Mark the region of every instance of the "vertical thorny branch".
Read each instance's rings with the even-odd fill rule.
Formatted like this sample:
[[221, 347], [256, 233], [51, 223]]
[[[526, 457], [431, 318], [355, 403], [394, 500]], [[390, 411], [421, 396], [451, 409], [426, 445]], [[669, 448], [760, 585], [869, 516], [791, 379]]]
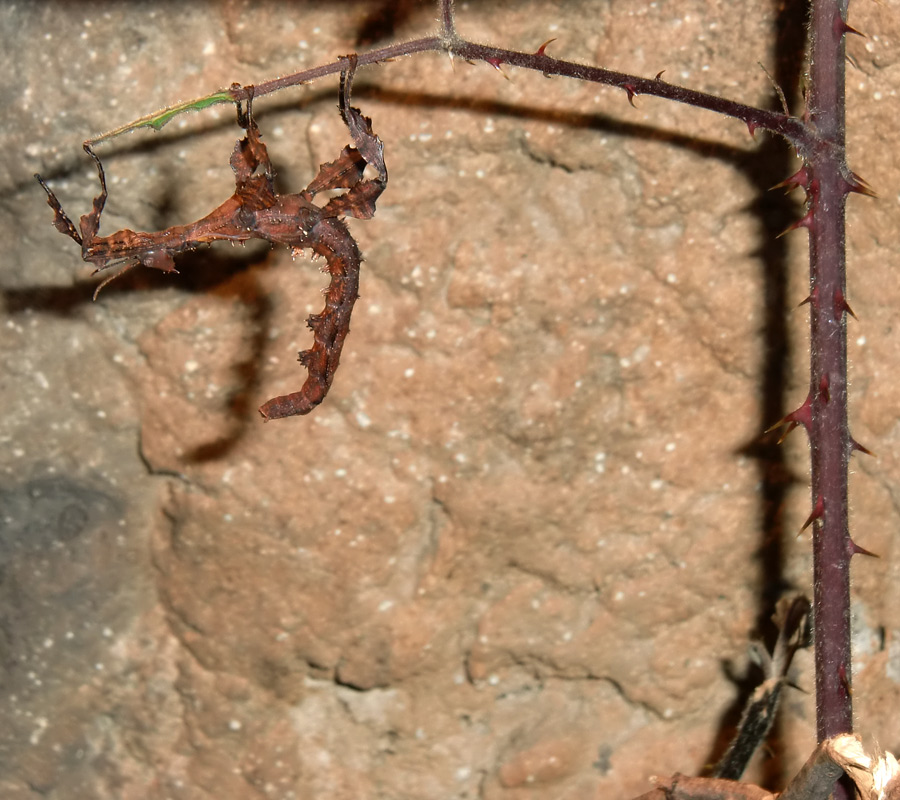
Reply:
[[852, 729], [849, 570], [852, 548], [848, 524], [848, 461], [853, 447], [848, 427], [846, 323], [845, 202], [850, 188], [845, 157], [845, 90], [844, 71], [847, 0], [817, 0], [812, 8], [808, 123], [821, 139], [810, 158], [806, 190], [809, 198], [810, 306], [810, 422], [808, 426], [812, 455], [812, 489], [814, 524], [814, 596], [817, 732], [820, 741]]
[[[668, 83], [661, 74], [646, 78], [556, 59], [546, 54], [547, 43], [528, 53], [468, 42], [457, 33], [452, 0], [438, 0], [440, 27], [436, 35], [359, 54], [350, 61], [363, 65], [428, 51], [442, 51], [466, 61], [483, 61], [498, 69], [506, 65], [622, 88], [630, 102], [636, 95], [648, 94], [716, 112], [744, 122], [752, 133], [761, 128], [786, 138], [804, 163], [783, 185], [806, 191], [807, 213], [792, 228], [808, 228], [810, 261], [809, 311], [811, 348], [810, 391], [804, 403], [781, 421], [789, 430], [802, 425], [810, 437], [812, 473], [812, 510], [807, 524], [813, 526], [814, 574], [814, 618], [818, 739], [824, 743], [810, 769], [830, 791], [839, 761], [825, 741], [852, 731], [849, 572], [850, 556], [867, 552], [850, 539], [848, 523], [848, 463], [853, 450], [868, 452], [851, 438], [848, 427], [846, 323], [851, 311], [846, 299], [845, 248], [845, 204], [848, 193], [872, 194], [867, 185], [850, 170], [845, 159], [844, 63], [846, 35], [856, 32], [847, 23], [849, 0], [811, 0], [808, 92], [803, 117], [757, 108]], [[342, 110], [357, 149], [346, 149], [337, 163], [326, 165], [305, 193], [278, 198], [262, 176], [269, 176], [268, 161], [249, 113], [250, 99], [347, 69], [346, 58], [251, 87], [235, 86], [141, 119], [85, 144], [103, 172], [89, 145], [141, 126], [160, 127], [178, 112], [219, 102], [248, 102], [246, 147], [257, 155], [243, 187], [238, 167], [238, 190], [232, 199], [202, 221], [155, 234], [136, 234], [126, 231], [107, 237], [96, 237], [106, 187], [82, 222], [80, 235], [47, 189], [57, 228], [82, 244], [84, 257], [102, 269], [117, 261], [171, 269], [172, 254], [214, 238], [248, 238], [252, 234], [297, 247], [309, 247], [331, 259], [358, 265], [359, 253], [344, 239], [344, 251], [325, 241], [335, 231], [345, 231], [338, 215], [371, 216], [375, 199], [387, 182], [381, 146], [358, 111], [348, 109], [342, 92]], [[300, 359], [309, 367], [314, 354], [335, 346], [338, 357], [355, 295], [355, 283], [338, 276], [348, 289], [343, 294], [340, 329], [324, 335], [316, 326], [320, 318], [310, 318], [317, 344]], [[302, 408], [264, 416], [281, 416], [308, 411], [323, 397], [337, 364], [337, 357], [316, 367], [327, 380], [301, 402]], [[313, 221], [310, 198], [319, 188], [348, 187], [348, 192], [333, 208], [330, 202]], [[790, 797], [819, 797], [821, 790], [804, 778], [789, 791]], [[721, 782], [707, 786], [707, 797], [750, 796]], [[697, 797], [684, 781], [665, 790], [665, 797]], [[375, 167], [380, 177], [372, 181], [361, 181], [366, 163]], [[316, 242], [309, 238], [313, 223], [324, 225]], [[849, 789], [838, 784], [835, 797], [846, 797]], [[225, 236], [228, 223], [243, 228]], [[346, 272], [346, 263], [331, 270], [333, 275]], [[261, 185], [260, 191], [246, 189], [254, 180]], [[209, 219], [216, 216], [218, 227], [209, 228]], [[290, 213], [296, 223], [291, 234]]]
[[[815, 0], [810, 21], [810, 61], [806, 124], [814, 139], [802, 169], [787, 182], [805, 189], [809, 211], [796, 226], [808, 228], [810, 261], [810, 390], [805, 402], [785, 419], [791, 427], [802, 425], [808, 433], [811, 447], [812, 509], [807, 523], [813, 526], [815, 647], [817, 719], [819, 742], [852, 729], [850, 586], [850, 559], [855, 554], [868, 552], [854, 543], [849, 532], [848, 477], [849, 458], [854, 451], [869, 452], [851, 437], [848, 424], [847, 317], [853, 313], [846, 299], [845, 206], [849, 192], [871, 193], [865, 184], [848, 169], [845, 150], [845, 35], [856, 32], [847, 24], [848, 0]], [[838, 785], [835, 797], [846, 797], [847, 788]]]

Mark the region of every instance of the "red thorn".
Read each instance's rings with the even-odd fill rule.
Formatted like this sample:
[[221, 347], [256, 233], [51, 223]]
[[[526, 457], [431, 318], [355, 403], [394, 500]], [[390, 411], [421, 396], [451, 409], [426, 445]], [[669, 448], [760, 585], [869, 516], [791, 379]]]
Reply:
[[806, 196], [808, 203], [808, 208], [811, 212], [813, 206], [820, 192], [820, 182], [818, 178], [811, 177], [808, 184], [805, 188], [806, 192]]
[[800, 425], [800, 423], [794, 420], [789, 420], [784, 431], [779, 437], [776, 443], [777, 445], [781, 445], [785, 441], [787, 437], [794, 429]]
[[755, 139], [755, 131], [759, 126], [755, 123], [748, 121], [746, 124], [751, 137]]
[[834, 311], [835, 319], [840, 319], [845, 312], [858, 321], [858, 318], [844, 297], [843, 291], [839, 288], [836, 288], [834, 295]]
[[812, 308], [816, 309], [819, 307], [818, 298], [818, 287], [814, 287], [811, 291], [809, 295], [798, 305], [802, 307], [803, 305], [810, 304]]
[[635, 87], [631, 84], [623, 84], [623, 87], [627, 93], [629, 103], [635, 108], [634, 99], [637, 93]]
[[859, 36], [863, 38], [868, 38], [865, 34], [854, 28], [848, 24], [842, 19], [839, 17], [835, 24], [836, 33], [840, 36], [850, 34]]
[[483, 60], [494, 68], [508, 81], [510, 80], [508, 76], [503, 71], [501, 68], [502, 60], [498, 57], [490, 57]]
[[879, 555], [860, 546], [851, 539], [848, 539], [848, 552], [851, 557], [855, 555], [861, 555], [876, 558], [880, 558]]
[[770, 190], [781, 188], [786, 188], [788, 193], [798, 187], [807, 188], [809, 181], [809, 174], [806, 166], [804, 165], [796, 172], [788, 178], [781, 182], [772, 186]]
[[812, 404], [810, 396], [807, 397], [803, 404], [784, 418], [790, 422], [796, 422], [803, 425], [808, 431], [811, 427], [812, 423]]
[[821, 377], [819, 385], [819, 395], [825, 404], [830, 403], [830, 378], [827, 373]]
[[657, 81], [661, 81], [661, 77], [666, 70], [664, 69], [657, 73], [654, 79], [655, 80]]
[[545, 56], [545, 50], [547, 46], [556, 40], [556, 38], [552, 38], [548, 40], [541, 45], [536, 52], [535, 55], [540, 56]]
[[877, 458], [877, 455], [872, 451], [866, 447], [861, 444], [851, 437], [850, 442], [849, 448], [851, 453], [855, 451]]
[[852, 688], [847, 673], [845, 665], [841, 664], [838, 670], [839, 678], [848, 697], [853, 695]]
[[804, 227], [808, 229], [812, 228], [813, 216], [811, 208], [802, 218], [793, 223], [787, 228], [779, 234], [778, 234], [776, 238], [780, 238], [797, 229]]
[[812, 299], [812, 295], [808, 295], [805, 299], [798, 304], [798, 308], [811, 303]]
[[819, 495], [816, 500], [813, 510], [801, 528], [800, 533], [804, 531], [817, 520], [823, 519], [825, 509], [823, 495]]
[[876, 198], [877, 194], [865, 180], [855, 173], [851, 172], [849, 178], [845, 180], [847, 192], [857, 193], [869, 197]]
[[809, 395], [802, 405], [792, 412], [788, 414], [765, 431], [765, 433], [769, 433], [781, 426], [786, 425], [787, 429], [778, 440], [778, 444], [781, 444], [789, 433], [795, 428], [802, 425], [808, 433], [811, 427], [812, 421], [811, 400]]

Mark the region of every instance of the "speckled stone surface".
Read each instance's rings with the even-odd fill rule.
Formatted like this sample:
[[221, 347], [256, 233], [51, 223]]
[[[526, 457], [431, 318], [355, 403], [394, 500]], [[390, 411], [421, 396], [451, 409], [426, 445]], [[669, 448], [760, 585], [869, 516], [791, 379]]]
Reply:
[[[295, 71], [362, 47], [359, 35], [426, 36], [436, 15], [430, 4], [322, 3], [6, 3], [1, 9], [4, 120], [0, 121], [4, 308], [0, 358], [0, 795], [11, 800], [257, 798], [545, 800], [629, 797], [648, 790], [650, 776], [699, 772], [714, 754], [748, 668], [748, 645], [778, 587], [809, 587], [810, 541], [796, 534], [809, 512], [804, 440], [794, 433], [780, 462], [759, 434], [805, 396], [805, 234], [774, 241], [800, 209], [767, 190], [793, 167], [791, 152], [733, 121], [608, 89], [425, 55], [359, 71], [355, 98], [384, 142], [390, 181], [373, 220], [350, 222], [366, 258], [351, 332], [330, 396], [311, 416], [262, 424], [256, 406], [303, 383], [295, 352], [308, 346], [305, 318], [321, 306], [319, 265], [280, 249], [215, 247], [182, 258], [177, 277], [134, 271], [90, 302], [93, 284], [74, 244], [58, 234], [32, 172], [42, 172], [74, 218], [89, 210], [97, 179], [80, 141], [173, 102]], [[858, 730], [890, 749], [900, 746], [900, 571], [895, 534], [900, 520], [898, 204], [900, 169], [895, 155], [900, 32], [895, 3], [858, 2], [850, 22], [870, 36], [849, 41], [849, 161], [881, 197], [850, 199], [849, 232], [853, 432], [880, 457], [854, 461], [853, 522], [859, 543], [883, 556], [854, 566]], [[551, 37], [553, 55], [653, 76], [758, 104], [774, 100], [760, 61], [775, 74], [772, 4], [579, 0], [559, 6], [522, 1], [459, 4], [461, 34], [531, 51]], [[240, 131], [223, 105], [99, 147], [111, 186], [102, 231], [157, 229], [204, 215], [232, 192], [229, 154]], [[259, 100], [255, 113], [284, 190], [297, 191], [347, 143], [333, 78]], [[811, 697], [791, 691], [770, 747], [748, 776], [775, 787], [809, 755], [815, 733]], [[793, 679], [812, 690], [810, 654], [799, 654]]]

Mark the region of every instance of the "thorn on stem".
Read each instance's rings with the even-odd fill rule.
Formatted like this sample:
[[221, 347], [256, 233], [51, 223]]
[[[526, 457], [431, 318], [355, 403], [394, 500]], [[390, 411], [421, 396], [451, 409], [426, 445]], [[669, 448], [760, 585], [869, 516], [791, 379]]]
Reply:
[[623, 87], [627, 94], [630, 105], [634, 108], [636, 108], [634, 101], [634, 97], [635, 97], [637, 93], [635, 87], [630, 84], [624, 84]]
[[838, 669], [839, 677], [842, 685], [848, 697], [852, 696], [853, 692], [845, 665], [841, 664]]
[[863, 38], [868, 38], [865, 34], [854, 28], [847, 23], [839, 15], [835, 23], [835, 31], [838, 36], [841, 36], [850, 34], [859, 36]]
[[851, 437], [850, 442], [849, 449], [851, 454], [855, 451], [877, 458], [877, 456], [874, 452], [867, 448]]
[[801, 307], [804, 305], [809, 304], [812, 308], [817, 309], [818, 307], [818, 287], [815, 287], [810, 293], [797, 307]]
[[845, 313], [858, 321], [858, 318], [847, 301], [841, 289], [837, 288], [834, 294], [834, 315], [836, 320], [840, 320], [841, 316]]
[[501, 68], [502, 61], [499, 57], [490, 57], [484, 59], [487, 63], [495, 69], [508, 81], [511, 80]]
[[797, 187], [807, 189], [809, 181], [809, 174], [806, 166], [804, 165], [796, 172], [788, 178], [772, 186], [770, 190], [781, 188], [786, 188], [788, 194]]
[[791, 232], [802, 227], [809, 229], [811, 229], [813, 221], [813, 216], [811, 208], [803, 217], [790, 225], [786, 229], [776, 236], [776, 238], [781, 238]]
[[876, 558], [880, 558], [879, 555], [862, 547], [852, 540], [848, 538], [848, 550], [849, 556], [860, 555]]
[[545, 51], [547, 46], [558, 39], [552, 38], [542, 44], [535, 53], [536, 56], [544, 56], [546, 55]]
[[802, 533], [815, 521], [823, 519], [825, 510], [824, 500], [822, 495], [818, 495], [812, 511], [798, 533]]
[[[785, 429], [779, 437], [776, 443], [777, 445], [781, 445], [785, 441], [787, 437], [794, 429], [801, 424], [795, 420], [790, 420], [792, 421], [787, 422]], [[780, 425], [781, 423], [777, 423]]]
[[830, 377], [826, 372], [822, 377], [819, 383], [819, 396], [823, 403], [827, 405], [830, 401]]
[[664, 73], [666, 70], [664, 69], [662, 70], [656, 74], [654, 80], [658, 81], [662, 81], [661, 77]]
[[781, 435], [777, 443], [781, 444], [792, 430], [801, 425], [802, 425], [809, 434], [812, 422], [811, 401], [809, 395], [802, 405], [768, 428], [765, 432], [767, 434], [782, 426], [787, 426], [787, 430]]
[[850, 176], [846, 181], [846, 188], [847, 192], [857, 193], [869, 197], [876, 198], [877, 194], [865, 180], [855, 173], [850, 172]]

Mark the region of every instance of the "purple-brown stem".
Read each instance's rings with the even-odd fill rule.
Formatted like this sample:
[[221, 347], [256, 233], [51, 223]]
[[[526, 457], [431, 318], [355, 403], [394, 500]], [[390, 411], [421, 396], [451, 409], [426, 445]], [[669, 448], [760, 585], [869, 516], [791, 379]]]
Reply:
[[[664, 70], [652, 79], [554, 58], [544, 52], [546, 44], [529, 53], [474, 43], [457, 36], [447, 5], [442, 4], [442, 35], [416, 39], [356, 55], [359, 66], [379, 63], [420, 52], [445, 52], [468, 61], [482, 61], [498, 69], [505, 64], [542, 73], [547, 76], [558, 76], [613, 86], [622, 89], [630, 101], [637, 95], [650, 95], [712, 111], [744, 122], [752, 134], [759, 129], [779, 134], [791, 142], [801, 156], [807, 156], [817, 139], [801, 120], [783, 113], [758, 108], [706, 93], [669, 83], [661, 78]], [[290, 87], [304, 84], [326, 75], [339, 73], [346, 68], [346, 59], [342, 59], [248, 87], [235, 85], [228, 91], [235, 102], [245, 102], [251, 95], [256, 98]]]
[[[845, 203], [848, 192], [858, 187], [845, 161], [845, 37], [849, 30], [846, 19], [849, 0], [816, 0], [812, 5], [808, 121], [821, 140], [808, 158], [810, 285], [810, 418], [808, 428], [811, 447], [813, 522], [815, 659], [818, 740], [822, 741], [841, 733], [852, 731], [850, 594], [849, 589], [850, 561], [854, 547], [848, 533], [848, 462], [854, 446], [848, 427], [846, 322]], [[840, 783], [836, 789], [835, 800], [848, 796]]]

